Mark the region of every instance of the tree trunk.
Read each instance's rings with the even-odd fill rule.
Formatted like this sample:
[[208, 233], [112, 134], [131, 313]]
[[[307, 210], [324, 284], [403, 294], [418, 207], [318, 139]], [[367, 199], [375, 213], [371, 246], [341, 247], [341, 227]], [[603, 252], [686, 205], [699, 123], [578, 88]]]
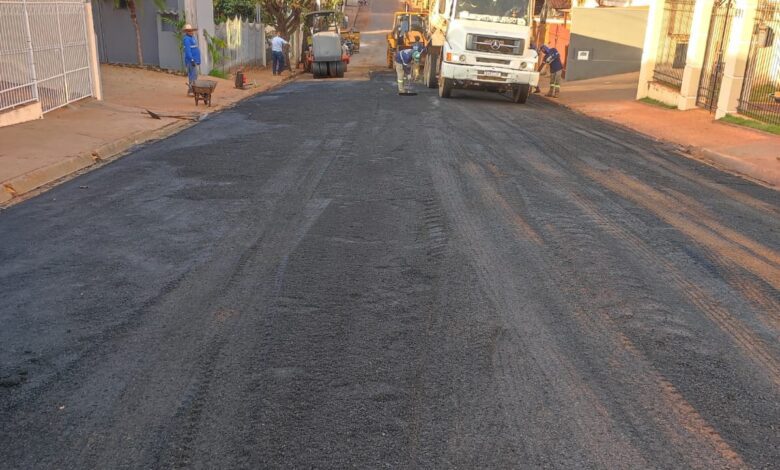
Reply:
[[135, 0], [127, 0], [127, 4], [131, 19], [135, 30], [136, 42], [136, 50], [137, 60], [139, 65], [143, 65], [143, 58], [141, 36], [140, 27], [138, 23], [137, 12]]

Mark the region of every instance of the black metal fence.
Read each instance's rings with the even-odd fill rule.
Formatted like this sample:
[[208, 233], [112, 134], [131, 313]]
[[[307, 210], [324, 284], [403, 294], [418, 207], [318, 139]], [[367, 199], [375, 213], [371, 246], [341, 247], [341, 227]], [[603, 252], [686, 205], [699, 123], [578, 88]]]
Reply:
[[760, 0], [757, 9], [753, 35], [747, 62], [745, 78], [738, 108], [739, 112], [747, 116], [773, 124], [780, 124], [780, 4], [769, 0]]
[[729, 40], [732, 20], [735, 10], [732, 0], [715, 0], [712, 11], [704, 60], [697, 93], [697, 105], [713, 111], [717, 108], [718, 99], [723, 77], [725, 65], [725, 53]]
[[695, 4], [695, 0], [666, 0], [664, 7], [662, 29], [657, 52], [653, 78], [657, 81], [677, 89], [681, 88], [686, 59]]

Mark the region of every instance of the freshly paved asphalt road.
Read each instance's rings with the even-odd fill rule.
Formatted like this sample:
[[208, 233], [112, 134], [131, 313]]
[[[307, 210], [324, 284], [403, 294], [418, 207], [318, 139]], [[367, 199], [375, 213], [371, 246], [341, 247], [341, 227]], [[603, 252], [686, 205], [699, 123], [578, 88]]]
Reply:
[[412, 99], [393, 95], [394, 76], [381, 74], [364, 81], [302, 81], [250, 100], [207, 121], [0, 213], [0, 465], [4, 468], [116, 468], [411, 467], [776, 468], [780, 458], [780, 198], [777, 193], [676, 155], [671, 149], [532, 97], [524, 107], [496, 95], [457, 93], [454, 100], [440, 100], [428, 89]]

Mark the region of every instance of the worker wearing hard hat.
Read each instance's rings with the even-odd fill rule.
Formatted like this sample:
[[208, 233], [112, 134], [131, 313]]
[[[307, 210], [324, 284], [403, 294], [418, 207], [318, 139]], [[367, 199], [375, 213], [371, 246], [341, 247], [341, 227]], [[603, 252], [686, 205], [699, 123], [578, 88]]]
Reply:
[[404, 95], [412, 93], [409, 88], [411, 80], [412, 68], [418, 66], [420, 62], [421, 56], [425, 49], [424, 45], [419, 41], [414, 43], [410, 49], [399, 50], [394, 57], [397, 76], [398, 91], [399, 95]]
[[192, 87], [198, 76], [198, 66], [201, 62], [201, 56], [197, 38], [192, 35], [197, 30], [187, 23], [182, 29], [184, 33], [183, 44], [184, 60], [187, 68], [188, 76], [188, 83], [189, 87], [188, 91], [188, 95], [193, 94]]

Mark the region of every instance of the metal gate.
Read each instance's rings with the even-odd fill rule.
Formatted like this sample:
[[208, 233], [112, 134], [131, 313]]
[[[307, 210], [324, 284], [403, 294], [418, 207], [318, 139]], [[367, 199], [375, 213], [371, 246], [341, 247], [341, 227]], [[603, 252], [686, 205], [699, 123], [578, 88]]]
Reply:
[[0, 0], [0, 111], [39, 100], [44, 113], [93, 94], [91, 79], [85, 8], [83, 0]]
[[716, 109], [725, 66], [725, 51], [728, 44], [731, 24], [735, 9], [733, 5], [733, 0], [715, 0], [713, 7], [709, 30], [706, 50], [697, 95], [697, 105], [710, 110]]
[[774, 124], [780, 124], [780, 3], [767, 0], [761, 0], [758, 5], [751, 44], [746, 65], [745, 77], [738, 107], [738, 111], [744, 115]]
[[685, 68], [687, 52], [696, 0], [667, 0], [664, 4], [664, 9], [662, 21], [662, 27], [653, 74], [655, 80], [673, 88], [681, 89], [683, 74]]

